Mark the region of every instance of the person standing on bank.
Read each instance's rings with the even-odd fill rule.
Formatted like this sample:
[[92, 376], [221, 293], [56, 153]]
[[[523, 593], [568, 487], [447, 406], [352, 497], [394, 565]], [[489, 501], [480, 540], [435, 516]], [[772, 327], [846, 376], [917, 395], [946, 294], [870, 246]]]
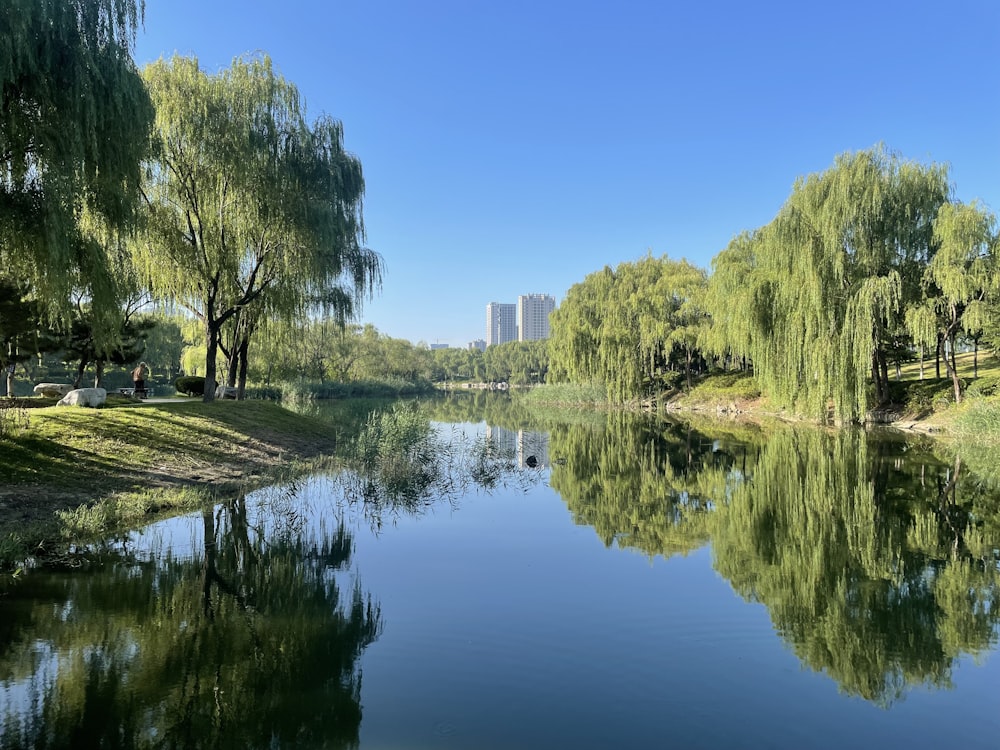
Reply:
[[134, 385], [133, 396], [140, 398], [145, 398], [146, 394], [145, 381], [149, 371], [148, 365], [144, 362], [140, 362], [138, 366], [133, 370], [132, 375]]

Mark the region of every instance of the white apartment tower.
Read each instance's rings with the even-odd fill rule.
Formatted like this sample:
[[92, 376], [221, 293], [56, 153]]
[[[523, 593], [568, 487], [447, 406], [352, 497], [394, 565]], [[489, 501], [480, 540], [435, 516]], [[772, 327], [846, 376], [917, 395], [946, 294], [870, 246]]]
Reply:
[[550, 337], [550, 330], [549, 315], [555, 310], [555, 301], [554, 297], [544, 294], [519, 295], [517, 305], [518, 333], [518, 341], [526, 341], [546, 339]]
[[518, 339], [517, 324], [518, 306], [514, 304], [491, 302], [486, 307], [486, 346], [504, 343]]

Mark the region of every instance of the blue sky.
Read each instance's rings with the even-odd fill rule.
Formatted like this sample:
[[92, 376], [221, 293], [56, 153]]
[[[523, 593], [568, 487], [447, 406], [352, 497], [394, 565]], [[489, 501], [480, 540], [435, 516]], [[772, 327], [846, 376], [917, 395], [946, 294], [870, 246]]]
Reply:
[[362, 161], [366, 180], [365, 217], [369, 246], [383, 255], [387, 269], [382, 293], [365, 305], [361, 318], [393, 337], [459, 346], [485, 335], [485, 304], [515, 301], [518, 294], [549, 293], [559, 300], [590, 272], [647, 254], [684, 258], [703, 266], [739, 232], [766, 224], [783, 204], [796, 177], [828, 168], [837, 154], [884, 144], [910, 160], [947, 163], [958, 200], [980, 200], [1000, 212], [1000, 4], [994, 0], [786, 2], [527, 1], [419, 0], [147, 0], [146, 19], [134, 52], [139, 66], [174, 53], [195, 56], [212, 73], [246, 52], [267, 52], [281, 74], [298, 86], [313, 117], [325, 112], [344, 122], [346, 147]]

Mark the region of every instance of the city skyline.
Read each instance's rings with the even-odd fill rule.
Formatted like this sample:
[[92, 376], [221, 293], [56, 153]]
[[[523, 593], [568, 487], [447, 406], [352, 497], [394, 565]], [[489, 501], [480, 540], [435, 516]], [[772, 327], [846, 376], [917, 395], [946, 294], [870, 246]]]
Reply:
[[556, 307], [555, 297], [548, 294], [531, 293], [518, 296], [516, 303], [489, 302], [486, 306], [486, 328], [485, 347], [513, 341], [528, 341], [546, 339], [550, 336], [550, 326], [549, 317]]

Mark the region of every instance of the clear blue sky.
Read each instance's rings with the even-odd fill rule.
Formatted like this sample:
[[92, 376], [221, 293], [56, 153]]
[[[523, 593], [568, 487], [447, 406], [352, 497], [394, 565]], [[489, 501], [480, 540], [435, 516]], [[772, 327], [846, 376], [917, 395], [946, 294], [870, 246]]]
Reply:
[[361, 319], [398, 338], [459, 346], [485, 335], [485, 306], [489, 301], [514, 302], [520, 293], [550, 293], [560, 302], [569, 288], [593, 271], [647, 254], [683, 257], [705, 267], [736, 233], [766, 224], [783, 204], [796, 177], [828, 168], [837, 154], [883, 144], [909, 159], [950, 164], [956, 198], [981, 201], [1000, 212], [1000, 3], [995, 0], [775, 2], [732, 2], [484, 0], [147, 0], [146, 20], [135, 50], [138, 65], [175, 53], [197, 56], [205, 70], [216, 71], [244, 52], [266, 51], [282, 74], [300, 88], [312, 116], [327, 113], [344, 122], [346, 147], [361, 159], [366, 179], [365, 217], [369, 245], [386, 259], [383, 292], [365, 306]]

